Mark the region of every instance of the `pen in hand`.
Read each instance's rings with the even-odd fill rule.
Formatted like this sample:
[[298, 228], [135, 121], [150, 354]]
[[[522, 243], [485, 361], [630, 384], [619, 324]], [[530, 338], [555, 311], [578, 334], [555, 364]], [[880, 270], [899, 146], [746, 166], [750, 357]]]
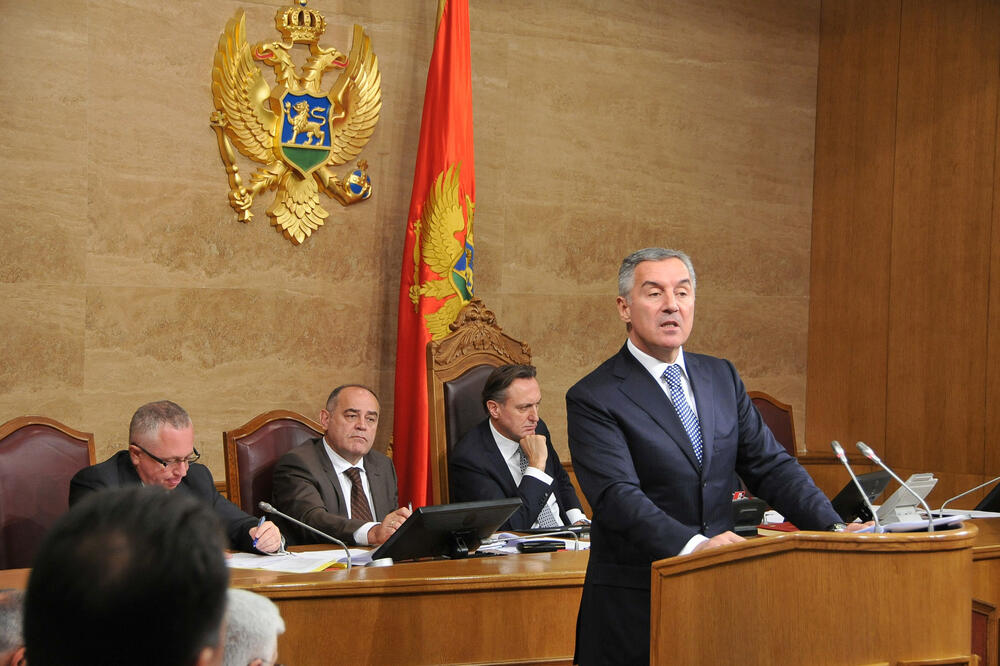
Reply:
[[257, 532], [258, 536], [255, 536], [252, 541], [252, 547], [256, 548], [258, 541], [259, 536], [259, 532], [263, 525], [265, 521], [265, 516], [261, 516], [257, 526]]

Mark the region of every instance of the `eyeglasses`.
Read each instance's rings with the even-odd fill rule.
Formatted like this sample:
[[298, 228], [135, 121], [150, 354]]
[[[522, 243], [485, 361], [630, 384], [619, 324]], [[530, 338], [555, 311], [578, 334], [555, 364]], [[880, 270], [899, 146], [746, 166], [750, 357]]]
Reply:
[[183, 458], [162, 459], [154, 455], [141, 446], [133, 442], [131, 445], [137, 448], [153, 460], [161, 465], [165, 468], [169, 466], [179, 466], [185, 463], [189, 465], [197, 462], [200, 458], [200, 453], [193, 446], [193, 453]]

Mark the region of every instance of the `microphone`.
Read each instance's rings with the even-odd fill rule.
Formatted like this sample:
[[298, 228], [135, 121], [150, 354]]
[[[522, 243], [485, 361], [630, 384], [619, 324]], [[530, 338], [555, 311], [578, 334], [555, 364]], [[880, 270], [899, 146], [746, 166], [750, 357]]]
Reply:
[[849, 464], [844, 449], [838, 441], [833, 440], [830, 445], [836, 456], [845, 467], [858, 490], [865, 504], [873, 517], [875, 524], [875, 533], [881, 533], [884, 531], [877, 516], [877, 512], [867, 496], [867, 494]]
[[351, 555], [348, 546], [341, 541], [328, 534], [316, 529], [311, 526], [275, 509], [272, 505], [264, 501], [258, 503], [259, 508], [268, 513], [279, 516], [312, 532], [319, 535], [343, 548], [346, 554], [347, 566], [348, 573], [352, 567]]
[[990, 480], [973, 488], [948, 499], [942, 504], [938, 514], [942, 515], [946, 505], [952, 501], [960, 498], [998, 481], [1000, 481], [1000, 476]]
[[934, 532], [933, 516], [929, 507], [925, 500], [918, 494], [893, 471], [885, 464], [884, 464], [871, 447], [860, 441], [855, 444], [860, 452], [867, 458], [885, 470], [895, 480], [923, 505], [927, 515], [928, 526], [927, 531]]

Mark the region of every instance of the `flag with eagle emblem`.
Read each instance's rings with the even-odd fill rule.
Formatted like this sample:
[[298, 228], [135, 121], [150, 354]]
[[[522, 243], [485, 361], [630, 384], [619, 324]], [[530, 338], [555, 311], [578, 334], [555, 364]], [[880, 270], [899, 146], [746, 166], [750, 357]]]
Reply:
[[422, 507], [432, 499], [429, 451], [426, 357], [427, 342], [445, 336], [460, 309], [470, 301], [473, 291], [473, 217], [475, 200], [470, 38], [468, 0], [439, 0], [435, 42], [428, 72], [416, 164], [403, 253], [399, 304], [394, 406], [393, 458], [397, 470], [400, 502]]

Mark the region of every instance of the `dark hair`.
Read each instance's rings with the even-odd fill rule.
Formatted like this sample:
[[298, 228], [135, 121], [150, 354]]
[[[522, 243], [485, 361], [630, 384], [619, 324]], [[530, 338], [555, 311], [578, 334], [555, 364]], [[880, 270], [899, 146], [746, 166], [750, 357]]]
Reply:
[[346, 384], [336, 387], [330, 394], [326, 403], [326, 409], [330, 410], [332, 405], [336, 400], [341, 392], [345, 389], [350, 388], [359, 388], [369, 392], [375, 398], [377, 402], [379, 401], [378, 397], [374, 390], [373, 390], [367, 386], [360, 384]]
[[24, 624], [26, 652], [32, 666], [67, 664], [119, 664], [180, 665], [193, 664], [204, 647], [219, 645], [229, 576], [223, 553], [225, 541], [219, 521], [208, 506], [194, 497], [156, 487], [132, 487], [95, 492], [74, 506], [56, 522], [38, 550], [26, 593]]
[[192, 423], [189, 414], [181, 407], [170, 400], [162, 400], [148, 403], [138, 408], [131, 418], [129, 429], [129, 443], [136, 443], [137, 436], [151, 433], [156, 434], [165, 423], [176, 429], [188, 428]]
[[482, 405], [488, 413], [487, 402], [491, 400], [502, 404], [506, 399], [506, 391], [515, 379], [528, 379], [536, 377], [537, 371], [534, 366], [525, 364], [508, 364], [495, 368], [488, 377], [482, 390]]

